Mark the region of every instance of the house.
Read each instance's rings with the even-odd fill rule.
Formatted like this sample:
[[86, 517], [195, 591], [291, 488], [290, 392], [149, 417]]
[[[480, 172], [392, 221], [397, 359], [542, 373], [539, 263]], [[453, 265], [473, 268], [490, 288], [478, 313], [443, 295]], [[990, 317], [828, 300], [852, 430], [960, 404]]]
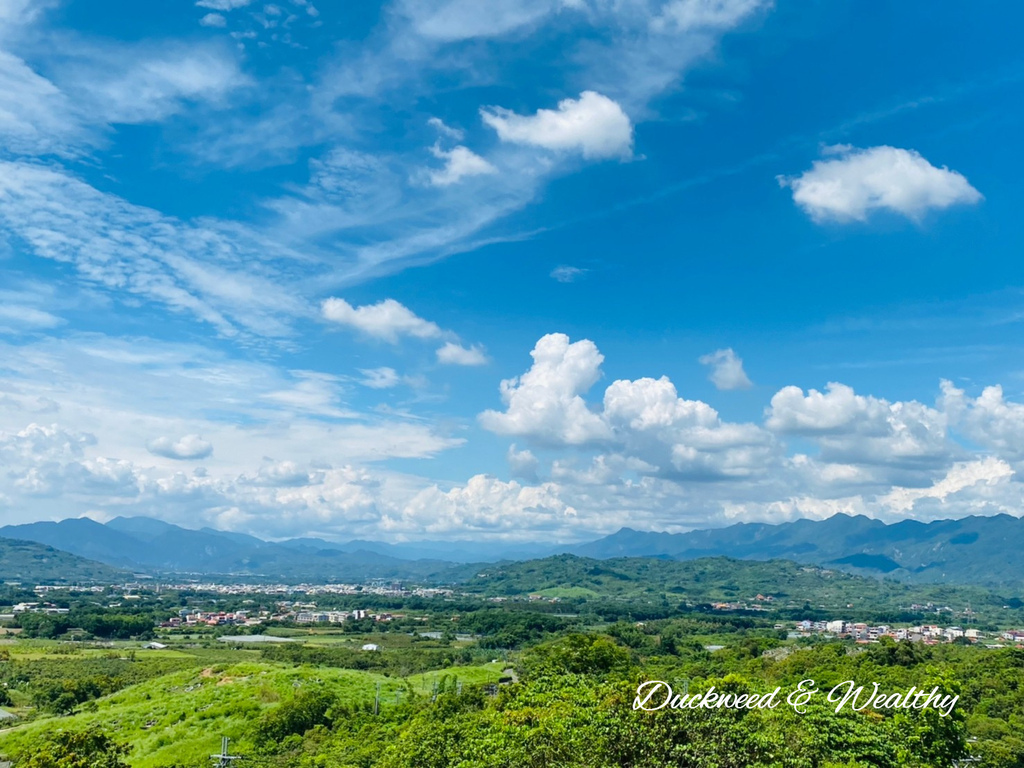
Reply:
[[371, 643], [367, 643], [362, 646], [361, 650], [366, 651], [380, 651], [379, 645]]

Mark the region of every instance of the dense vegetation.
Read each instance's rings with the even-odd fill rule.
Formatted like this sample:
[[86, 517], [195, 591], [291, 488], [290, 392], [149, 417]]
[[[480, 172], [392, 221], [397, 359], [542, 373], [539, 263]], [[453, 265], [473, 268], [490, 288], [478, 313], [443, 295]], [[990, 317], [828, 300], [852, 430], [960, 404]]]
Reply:
[[0, 581], [24, 581], [36, 583], [108, 583], [125, 580], [126, 573], [115, 568], [62, 551], [46, 545], [28, 541], [0, 538]]
[[[788, 561], [753, 562], [720, 557], [683, 561], [648, 558], [624, 558], [601, 560], [566, 555], [535, 560], [492, 564], [465, 570], [461, 589], [493, 597], [534, 594], [568, 602], [598, 598], [618, 598], [637, 613], [660, 605], [665, 610], [718, 602], [740, 602], [781, 615], [804, 618], [855, 613], [863, 620], [894, 621], [920, 621], [926, 608], [911, 609], [916, 606], [948, 607], [957, 613], [970, 604], [978, 616], [1010, 618], [1023, 607], [1019, 591], [1008, 589], [995, 591], [978, 587], [943, 585], [908, 585], [892, 580], [860, 577], [832, 569], [802, 565]], [[770, 601], [756, 602], [756, 595], [770, 596]]]
[[[992, 768], [1020, 768], [1024, 757], [1024, 649], [993, 650], [957, 644], [930, 646], [887, 640], [863, 647], [846, 642], [794, 642], [757, 617], [696, 615], [649, 622], [616, 622], [598, 633], [558, 630], [505, 662], [480, 664], [480, 648], [443, 639], [421, 649], [411, 641], [390, 651], [360, 654], [332, 643], [333, 634], [258, 651], [196, 645], [168, 651], [106, 651], [37, 642], [6, 647], [1, 685], [28, 716], [29, 723], [0, 735], [0, 751], [31, 768], [199, 768], [226, 734], [249, 765], [271, 768], [431, 768], [673, 766], [713, 768], [949, 767], [969, 754]], [[934, 686], [962, 697], [948, 718], [933, 711], [845, 710], [837, 714], [823, 698], [814, 699], [802, 715], [785, 705], [771, 710], [744, 709], [633, 711], [637, 683], [654, 678], [691, 691], [768, 692], [780, 685], [785, 692], [810, 677], [821, 691], [845, 680], [876, 683], [887, 692]], [[97, 753], [91, 762], [61, 762], [70, 745]], [[399, 668], [419, 655], [419, 666], [443, 665], [439, 671], [415, 675]], [[41, 710], [32, 721], [30, 706]]]
[[[952, 623], [969, 619], [993, 641], [993, 630], [1021, 624], [1019, 596], [963, 587], [914, 587], [781, 561], [755, 563], [716, 558], [685, 562], [634, 558], [601, 561], [562, 556], [523, 563], [499, 563], [463, 575], [465, 586], [447, 596], [372, 593], [299, 595], [151, 590], [49, 591], [41, 598], [24, 586], [0, 587], [1, 603], [37, 602], [39, 611], [17, 613], [0, 638], [0, 704], [21, 718], [0, 732], [0, 754], [30, 768], [199, 768], [227, 736], [248, 765], [266, 768], [426, 768], [677, 766], [697, 768], [950, 768], [968, 756], [991, 768], [1024, 768], [1024, 650], [989, 648], [967, 641], [934, 646], [889, 640], [869, 644], [789, 633], [796, 619]], [[632, 701], [641, 680], [662, 680], [695, 694], [710, 690], [763, 694], [811, 678], [821, 690], [848, 679], [894, 692], [933, 686], [961, 698], [949, 717], [926, 711], [834, 711], [821, 696], [799, 715], [792, 708], [634, 711]], [[282, 616], [283, 607], [312, 601], [322, 610], [364, 610], [366, 616], [336, 625], [300, 625]], [[266, 616], [261, 625], [168, 624], [182, 610], [218, 613], [240, 610]], [[256, 632], [288, 642], [246, 644]], [[143, 643], [152, 637], [168, 647], [147, 650]]]

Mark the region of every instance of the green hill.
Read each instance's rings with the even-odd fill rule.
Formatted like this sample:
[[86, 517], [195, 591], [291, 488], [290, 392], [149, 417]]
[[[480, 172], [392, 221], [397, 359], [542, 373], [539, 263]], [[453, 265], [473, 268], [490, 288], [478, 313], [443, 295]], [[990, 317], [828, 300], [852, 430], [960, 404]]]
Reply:
[[[136, 768], [175, 765], [207, 765], [211, 754], [219, 749], [222, 736], [227, 736], [247, 750], [246, 736], [259, 715], [294, 696], [298, 692], [322, 687], [337, 695], [342, 704], [367, 706], [373, 702], [378, 682], [381, 686], [382, 707], [395, 706], [396, 696], [409, 689], [425, 694], [441, 673], [436, 672], [399, 679], [366, 672], [334, 668], [256, 663], [239, 663], [187, 670], [164, 675], [130, 687], [96, 701], [77, 714], [66, 717], [47, 717], [0, 733], [0, 754], [15, 759], [27, 754], [40, 738], [58, 728], [73, 730], [105, 729], [118, 741], [131, 744], [130, 765]], [[449, 669], [447, 673], [468, 683], [495, 682], [500, 675], [500, 664], [483, 667], [464, 667]]]
[[[634, 602], [667, 600], [695, 604], [722, 602], [779, 609], [809, 606], [831, 610], [899, 610], [916, 603], [949, 606], [959, 611], [969, 603], [976, 609], [1001, 610], [1010, 598], [980, 587], [944, 585], [909, 585], [890, 580], [853, 575], [834, 569], [779, 560], [765, 562], [716, 557], [682, 561], [653, 558], [620, 558], [600, 560], [569, 555], [562, 555], [536, 560], [464, 567], [458, 574], [466, 591], [489, 596], [519, 596], [531, 594], [560, 598], [587, 597], [617, 598]], [[759, 595], [772, 600], [756, 600]]]
[[32, 584], [49, 583], [69, 584], [74, 583], [110, 583], [123, 581], [128, 574], [121, 570], [38, 543], [13, 539], [0, 538], [0, 581], [15, 581]]

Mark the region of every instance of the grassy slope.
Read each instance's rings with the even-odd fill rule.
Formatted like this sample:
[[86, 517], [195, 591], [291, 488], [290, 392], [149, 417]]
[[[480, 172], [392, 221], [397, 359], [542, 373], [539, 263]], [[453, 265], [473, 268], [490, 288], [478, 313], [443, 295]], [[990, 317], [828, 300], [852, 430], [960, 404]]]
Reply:
[[127, 688], [98, 701], [94, 710], [60, 718], [49, 717], [0, 733], [0, 754], [17, 755], [43, 734], [58, 728], [105, 728], [119, 740], [133, 744], [130, 763], [135, 768], [154, 768], [175, 763], [203, 765], [219, 747], [221, 737], [242, 738], [253, 719], [302, 688], [321, 684], [331, 686], [345, 703], [372, 702], [377, 682], [381, 683], [384, 706], [394, 703], [396, 692], [405, 688], [406, 682], [421, 694], [429, 691], [435, 680], [448, 673], [469, 684], [497, 681], [502, 665], [492, 664], [480, 667], [460, 667], [444, 672], [433, 672], [410, 677], [405, 681], [370, 673], [329, 668], [298, 667], [260, 663], [244, 663], [187, 670], [167, 675]]

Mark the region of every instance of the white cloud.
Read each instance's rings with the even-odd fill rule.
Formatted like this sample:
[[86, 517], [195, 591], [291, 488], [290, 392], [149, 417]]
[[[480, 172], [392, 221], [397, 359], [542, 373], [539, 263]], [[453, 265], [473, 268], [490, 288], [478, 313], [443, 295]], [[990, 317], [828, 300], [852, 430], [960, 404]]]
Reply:
[[506, 457], [512, 476], [532, 482], [538, 482], [538, 475], [539, 461], [535, 455], [528, 449], [518, 450], [515, 444], [511, 444], [506, 453]]
[[208, 13], [201, 18], [199, 22], [201, 26], [220, 28], [225, 27], [227, 22], [225, 17], [223, 15], [216, 13]]
[[729, 390], [748, 389], [753, 385], [743, 368], [743, 362], [731, 348], [717, 350], [699, 358], [699, 362], [711, 368], [709, 378], [718, 390]]
[[153, 454], [167, 458], [179, 460], [188, 460], [205, 459], [213, 453], [213, 446], [198, 435], [190, 434], [176, 439], [165, 437], [160, 437], [150, 441], [147, 445], [147, 449]]
[[385, 299], [375, 304], [354, 307], [345, 300], [338, 298], [328, 298], [321, 304], [322, 316], [328, 321], [353, 328], [369, 336], [392, 343], [397, 343], [401, 337], [406, 336], [423, 339], [436, 338], [442, 335], [441, 328], [434, 323], [419, 317], [395, 299]]
[[977, 398], [971, 398], [962, 390], [955, 387], [951, 382], [944, 380], [941, 384], [942, 390], [941, 405], [949, 415], [951, 423], [963, 433], [973, 443], [1015, 462], [1024, 462], [1024, 404], [1006, 401], [1001, 385], [985, 387]]
[[438, 117], [432, 117], [428, 119], [427, 123], [442, 135], [457, 141], [462, 141], [465, 136], [465, 131], [448, 125]]
[[478, 417], [484, 427], [499, 434], [528, 436], [535, 440], [557, 444], [584, 444], [608, 437], [608, 428], [598, 415], [590, 411], [582, 396], [600, 377], [600, 366], [604, 359], [593, 342], [585, 339], [571, 344], [568, 336], [556, 333], [541, 337], [531, 353], [534, 363], [523, 376], [501, 381], [501, 397], [507, 407], [505, 412], [486, 411]]
[[605, 390], [602, 415], [614, 434], [615, 442], [626, 455], [642, 461], [656, 473], [706, 479], [745, 478], [765, 473], [776, 463], [778, 451], [770, 435], [756, 425], [723, 422], [716, 410], [705, 402], [680, 398], [674, 385], [666, 376], [657, 380], [649, 378], [615, 381]]
[[436, 145], [431, 150], [435, 157], [446, 162], [442, 169], [429, 171], [430, 182], [435, 186], [447, 186], [457, 183], [467, 177], [496, 174], [499, 170], [490, 163], [464, 146], [457, 146], [450, 150], [444, 150]]
[[[989, 506], [991, 494], [985, 492], [1000, 484], [1007, 482], [1015, 473], [1007, 463], [994, 457], [988, 457], [975, 461], [955, 463], [945, 476], [927, 488], [895, 488], [888, 493], [879, 497], [878, 502], [893, 513], [905, 514], [913, 510], [916, 504], [922, 500], [934, 499], [947, 506], [947, 501], [966, 490], [974, 491], [973, 498], [968, 498], [968, 504], [977, 507]], [[985, 509], [977, 509], [978, 513], [985, 514]], [[1005, 510], [1012, 513], [1020, 510]]]
[[479, 366], [487, 363], [488, 359], [484, 350], [479, 344], [468, 348], [453, 342], [448, 342], [436, 351], [438, 363], [465, 366]]
[[142, 47], [80, 44], [74, 52], [73, 63], [61, 72], [61, 85], [66, 92], [73, 93], [87, 111], [105, 123], [137, 124], [161, 121], [185, 110], [192, 103], [223, 104], [230, 94], [250, 84], [250, 79], [241, 72], [236, 57], [227, 50], [212, 44], [206, 47], [175, 45]]
[[534, 116], [524, 116], [500, 107], [488, 107], [481, 110], [482, 121], [496, 131], [502, 141], [554, 150], [580, 152], [586, 159], [627, 158], [632, 155], [633, 127], [629, 117], [615, 101], [595, 91], [584, 91], [577, 100], [569, 98], [560, 101], [556, 110], [540, 109]]
[[983, 197], [960, 173], [932, 165], [916, 151], [883, 146], [860, 149], [847, 146], [828, 147], [828, 154], [836, 156], [831, 159], [814, 161], [811, 169], [796, 177], [778, 177], [780, 186], [792, 188], [794, 201], [817, 222], [835, 222], [864, 221], [873, 211], [886, 210], [918, 221], [928, 210], [940, 210], [959, 204], [975, 204]]
[[20, 240], [30, 254], [73, 266], [83, 283], [101, 287], [130, 301], [141, 297], [179, 312], [190, 313], [227, 336], [258, 334], [265, 337], [288, 336], [293, 318], [312, 313], [297, 296], [283, 289], [285, 264], [298, 262], [301, 256], [241, 226], [231, 227], [207, 220], [200, 223], [183, 222], [99, 191], [61, 169], [32, 163], [0, 161], [0, 230]]
[[406, 504], [397, 512], [383, 517], [382, 526], [387, 532], [408, 530], [433, 534], [455, 530], [467, 533], [501, 534], [522, 537], [523, 530], [530, 530], [534, 535], [554, 531], [565, 534], [577, 520], [577, 511], [563, 500], [557, 484], [547, 483], [536, 486], [524, 486], [515, 481], [506, 482], [484, 475], [475, 475], [463, 485], [444, 491], [435, 486], [424, 490]]
[[829, 462], [876, 465], [897, 470], [903, 468], [936, 469], [948, 466], [958, 452], [948, 434], [946, 413], [914, 401], [892, 402], [871, 396], [858, 395], [848, 386], [831, 382], [824, 393], [810, 388], [806, 394], [798, 387], [785, 387], [775, 394], [766, 413], [766, 427], [776, 432], [812, 438], [820, 446], [822, 459]]
[[551, 270], [550, 277], [561, 283], [572, 283], [584, 276], [589, 270], [573, 266], [565, 265], [560, 265]]
[[601, 460], [602, 473], [614, 465], [622, 471], [653, 475], [706, 479], [746, 478], [762, 474], [776, 463], [778, 451], [771, 435], [756, 425], [724, 423], [716, 410], [704, 402], [681, 399], [669, 378], [615, 381], [606, 388], [600, 409], [587, 403], [583, 396], [598, 379], [603, 357], [589, 339], [573, 343], [564, 334], [551, 334], [539, 340], [533, 351], [534, 365], [520, 378], [502, 381], [501, 391], [506, 411], [486, 411], [478, 417], [483, 427], [496, 433], [521, 437], [540, 445], [614, 451], [618, 458], [612, 463], [610, 453]]
[[[334, 377], [310, 371], [281, 372], [270, 366], [229, 359], [208, 350], [150, 340], [74, 336], [0, 347], [5, 369], [0, 373], [0, 502], [9, 521], [84, 514], [152, 514], [193, 526], [202, 523], [266, 535], [404, 536], [469, 535], [483, 539], [568, 540], [617, 529], [625, 518], [636, 528], [676, 530], [750, 520], [780, 520], [848, 512], [892, 519], [954, 517], [970, 514], [1019, 513], [1024, 496], [1014, 472], [1018, 404], [993, 390], [971, 398], [948, 386], [936, 410], [912, 402], [894, 403], [834, 385], [823, 392], [782, 389], [766, 414], [766, 424], [820, 448], [820, 455], [785, 456], [784, 447], [763, 426], [726, 422], [710, 404], [681, 397], [667, 377], [614, 381], [592, 405], [584, 397], [600, 376], [601, 355], [592, 344], [551, 336], [540, 340], [531, 370], [505, 388], [511, 403], [496, 425], [524, 438], [505, 453], [509, 470], [519, 481], [505, 482], [480, 474], [452, 486], [389, 471], [377, 463], [390, 458], [425, 458], [461, 444], [424, 421], [349, 413], [346, 420], [331, 415], [342, 408]], [[956, 446], [940, 426], [947, 417], [966, 430], [976, 423], [988, 453]], [[549, 482], [537, 478], [541, 463], [533, 443], [553, 454]], [[210, 444], [217, 448], [203, 457], [204, 470], [182, 471], [181, 460], [205, 455]], [[530, 421], [531, 403], [541, 415]]]
[[403, 380], [394, 369], [389, 367], [380, 367], [372, 369], [360, 369], [360, 373], [364, 376], [360, 383], [367, 387], [374, 389], [385, 389], [392, 388], [399, 385]]
[[771, 3], [763, 0], [672, 0], [663, 7], [659, 15], [652, 20], [652, 26], [659, 31], [681, 32], [704, 29], [727, 29], [735, 26], [758, 11], [770, 7]]
[[63, 320], [59, 317], [47, 311], [21, 304], [0, 304], [0, 331], [4, 328], [3, 323], [9, 323], [19, 330], [30, 329], [50, 329], [62, 324]]
[[100, 139], [85, 127], [85, 116], [54, 83], [38, 74], [21, 59], [0, 49], [0, 137], [8, 151], [20, 154], [42, 155], [51, 153], [66, 156], [79, 152], [84, 144], [89, 147]]
[[473, 0], [401, 0], [397, 5], [397, 12], [409, 20], [416, 34], [428, 39], [444, 42], [451, 42], [473, 38], [483, 38], [503, 35], [537, 23], [562, 6], [571, 6], [576, 4], [565, 0], [489, 0], [485, 5]]

